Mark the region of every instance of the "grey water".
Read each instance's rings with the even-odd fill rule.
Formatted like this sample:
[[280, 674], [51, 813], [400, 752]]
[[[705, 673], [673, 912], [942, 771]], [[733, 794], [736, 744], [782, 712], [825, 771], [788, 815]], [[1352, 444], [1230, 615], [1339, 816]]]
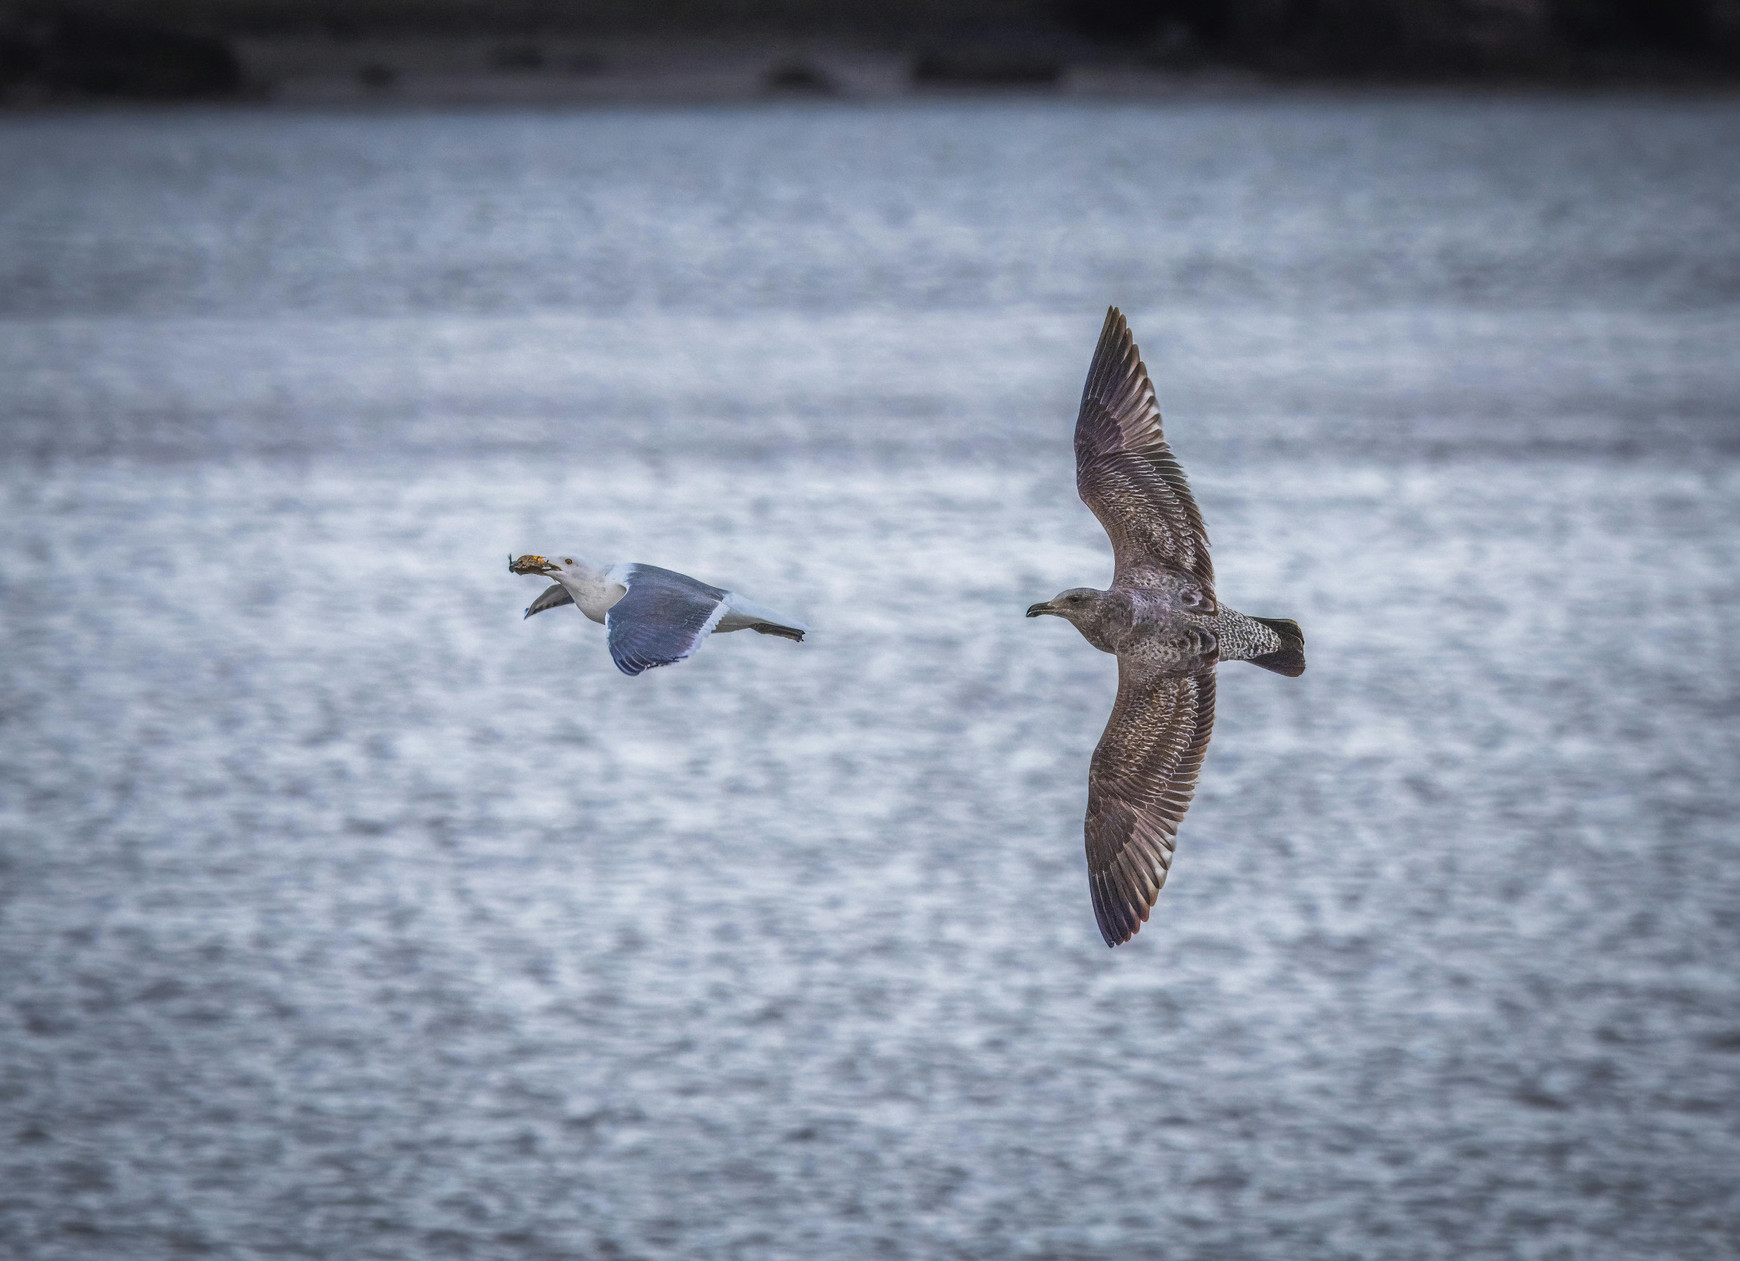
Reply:
[[[45, 1261], [97, 1258], [1716, 1258], [1736, 1255], [1740, 1213], [1740, 102], [1731, 98], [1278, 94], [1138, 104], [979, 101], [534, 112], [37, 112], [0, 119], [0, 1254]], [[1223, 668], [1217, 733], [1161, 904], [1133, 944], [1108, 953], [1092, 925], [1079, 835], [1087, 761], [1115, 690], [1113, 662], [1025, 605], [1110, 572], [1105, 538], [1072, 493], [1072, 410], [1105, 305], [1128, 311], [1213, 536], [1223, 599], [1305, 625], [1311, 668], [1300, 680]], [[505, 572], [509, 551], [556, 551], [676, 567], [810, 621], [809, 642], [721, 636], [682, 666], [627, 680], [573, 609], [520, 620], [538, 585]]]

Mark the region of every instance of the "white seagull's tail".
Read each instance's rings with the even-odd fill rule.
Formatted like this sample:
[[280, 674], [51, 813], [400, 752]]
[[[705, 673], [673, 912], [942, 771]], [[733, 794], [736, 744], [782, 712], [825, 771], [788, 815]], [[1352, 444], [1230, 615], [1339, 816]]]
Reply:
[[803, 622], [783, 615], [747, 599], [736, 592], [726, 592], [727, 611], [715, 629], [720, 632], [750, 629], [762, 634], [773, 635], [801, 642], [809, 628]]

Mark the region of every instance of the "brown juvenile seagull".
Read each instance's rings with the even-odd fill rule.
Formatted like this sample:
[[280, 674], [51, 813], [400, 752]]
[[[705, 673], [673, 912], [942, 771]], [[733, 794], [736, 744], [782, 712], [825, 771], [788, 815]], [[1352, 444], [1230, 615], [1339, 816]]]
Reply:
[[1072, 622], [1093, 647], [1118, 656], [1119, 683], [1115, 706], [1091, 761], [1085, 833], [1092, 900], [1099, 928], [1108, 947], [1127, 942], [1147, 919], [1168, 874], [1178, 826], [1188, 807], [1211, 734], [1217, 663], [1244, 660], [1283, 675], [1296, 676], [1305, 670], [1303, 634], [1291, 620], [1249, 617], [1217, 603], [1207, 534], [1182, 469], [1165, 440], [1153, 386], [1121, 312], [1109, 309], [1085, 384], [1075, 432], [1078, 493], [1109, 534], [1114, 556], [1113, 583], [1107, 591], [1077, 587], [1027, 609], [1028, 618], [1050, 613]]

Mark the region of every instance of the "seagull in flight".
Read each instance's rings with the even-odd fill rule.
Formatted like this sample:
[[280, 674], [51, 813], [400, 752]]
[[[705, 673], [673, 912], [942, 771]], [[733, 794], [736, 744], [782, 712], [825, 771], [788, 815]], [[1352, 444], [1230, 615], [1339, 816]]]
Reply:
[[1078, 493], [1106, 530], [1114, 552], [1114, 574], [1110, 589], [1074, 588], [1028, 608], [1026, 616], [1056, 615], [1072, 623], [1093, 647], [1118, 657], [1119, 682], [1115, 705], [1090, 764], [1085, 836], [1092, 902], [1101, 934], [1109, 947], [1128, 941], [1148, 918], [1169, 871], [1178, 827], [1188, 807], [1212, 732], [1217, 663], [1243, 660], [1288, 677], [1305, 671], [1303, 634], [1295, 621], [1247, 616], [1217, 602], [1207, 533], [1182, 469], [1164, 438], [1155, 392], [1122, 313], [1109, 309], [1087, 376], [1075, 430]]
[[608, 648], [618, 669], [630, 676], [685, 660], [700, 648], [710, 633], [748, 629], [801, 642], [808, 628], [803, 622], [778, 614], [734, 592], [708, 585], [684, 574], [642, 563], [596, 564], [574, 557], [555, 558], [529, 554], [510, 559], [510, 573], [551, 577], [556, 580], [524, 611], [526, 617], [572, 603], [591, 621], [606, 625]]

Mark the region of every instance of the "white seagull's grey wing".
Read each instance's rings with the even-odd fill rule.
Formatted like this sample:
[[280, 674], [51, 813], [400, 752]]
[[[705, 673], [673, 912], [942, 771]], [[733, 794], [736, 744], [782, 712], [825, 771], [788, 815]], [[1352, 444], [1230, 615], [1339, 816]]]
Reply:
[[1109, 947], [1129, 940], [1148, 917], [1168, 874], [1178, 827], [1190, 803], [1212, 730], [1216, 679], [1212, 669], [1190, 674], [1160, 674], [1125, 656], [1119, 660], [1119, 687], [1115, 706], [1091, 762], [1085, 836], [1093, 906], [1100, 931]]
[[1121, 312], [1110, 307], [1085, 383], [1075, 433], [1078, 493], [1105, 529], [1113, 545], [1116, 583], [1140, 584], [1139, 570], [1159, 564], [1194, 576], [1202, 586], [1207, 608], [1212, 611], [1214, 578], [1206, 530], [1181, 466], [1164, 438], [1161, 416], [1150, 379]]
[[562, 584], [556, 583], [547, 589], [525, 610], [524, 618], [564, 605], [574, 603], [573, 598]]
[[609, 609], [605, 617], [609, 650], [619, 670], [632, 677], [648, 669], [680, 662], [698, 650], [726, 612], [726, 592], [682, 574], [649, 565], [633, 564], [621, 567], [620, 578], [627, 592]]

